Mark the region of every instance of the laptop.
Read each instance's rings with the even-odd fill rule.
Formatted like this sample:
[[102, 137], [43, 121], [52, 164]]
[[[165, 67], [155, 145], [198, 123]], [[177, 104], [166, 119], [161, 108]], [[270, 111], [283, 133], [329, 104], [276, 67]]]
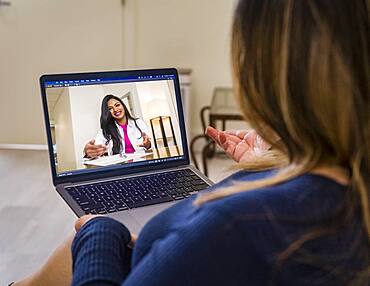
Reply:
[[[101, 214], [117, 219], [123, 223], [133, 232], [138, 233], [146, 222], [154, 215], [180, 201], [186, 200], [213, 183], [190, 163], [178, 73], [176, 69], [160, 69], [42, 75], [40, 79], [41, 92], [53, 183], [58, 193], [78, 217], [87, 214]], [[99, 155], [88, 152], [90, 146], [101, 147]]]

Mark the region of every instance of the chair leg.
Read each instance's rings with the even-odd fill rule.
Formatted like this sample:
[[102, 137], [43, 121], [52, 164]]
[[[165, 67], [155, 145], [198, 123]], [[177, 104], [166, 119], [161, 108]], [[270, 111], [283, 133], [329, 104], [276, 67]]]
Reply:
[[[207, 177], [208, 175], [208, 169], [207, 162], [207, 158], [209, 158], [213, 157], [215, 150], [215, 145], [216, 145], [214, 141], [209, 141], [206, 146], [202, 149], [202, 160], [204, 173]], [[213, 156], [209, 156], [210, 152], [212, 155]]]
[[199, 139], [203, 138], [207, 139], [207, 136], [203, 134], [199, 135], [198, 135], [193, 138], [190, 143], [190, 153], [192, 161], [193, 161], [196, 168], [199, 169], [199, 166], [196, 159], [194, 148], [195, 142]]
[[216, 152], [216, 145], [213, 141], [209, 141], [207, 144], [207, 152], [206, 154], [207, 158], [213, 158], [215, 156]]
[[207, 158], [208, 147], [207, 149], [208, 143], [202, 150], [202, 157], [203, 173], [206, 175], [204, 176], [208, 176]]

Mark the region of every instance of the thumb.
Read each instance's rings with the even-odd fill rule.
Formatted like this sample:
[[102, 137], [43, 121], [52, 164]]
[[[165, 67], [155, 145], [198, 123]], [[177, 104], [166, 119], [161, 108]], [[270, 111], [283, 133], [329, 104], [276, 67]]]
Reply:
[[100, 215], [95, 215], [87, 214], [89, 215], [85, 215], [77, 219], [77, 221], [75, 223], [75, 228], [76, 232], [80, 230], [82, 226], [90, 220], [94, 218], [99, 216]]
[[95, 139], [91, 139], [89, 142], [89, 144], [90, 144], [94, 145], [95, 143]]

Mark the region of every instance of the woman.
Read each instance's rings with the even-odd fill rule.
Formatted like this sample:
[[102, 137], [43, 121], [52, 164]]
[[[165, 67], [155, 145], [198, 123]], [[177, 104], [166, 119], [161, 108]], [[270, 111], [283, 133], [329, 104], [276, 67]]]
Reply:
[[[207, 131], [234, 159], [242, 158], [240, 168], [259, 170], [254, 172], [241, 171], [193, 199], [184, 201], [156, 216], [144, 227], [137, 240], [122, 224], [104, 217], [81, 217], [76, 224], [77, 233], [72, 244], [73, 268], [72, 285], [226, 285], [369, 285], [370, 209], [369, 205], [370, 173], [370, 62], [370, 35], [369, 6], [367, 0], [341, 1], [312, 0], [308, 1], [240, 0], [235, 12], [233, 25], [232, 54], [235, 85], [241, 109], [256, 131], [273, 148], [267, 152], [261, 144], [249, 145], [248, 139], [236, 133], [226, 133], [211, 129]], [[253, 152], [256, 146], [263, 152]]]
[[102, 100], [100, 121], [101, 129], [95, 138], [90, 141], [85, 145], [84, 152], [86, 157], [93, 158], [107, 154], [109, 155], [138, 152], [147, 150], [151, 148], [151, 143], [147, 133], [147, 127], [143, 120], [135, 118], [132, 116], [126, 106], [120, 98], [113, 95], [106, 95]]

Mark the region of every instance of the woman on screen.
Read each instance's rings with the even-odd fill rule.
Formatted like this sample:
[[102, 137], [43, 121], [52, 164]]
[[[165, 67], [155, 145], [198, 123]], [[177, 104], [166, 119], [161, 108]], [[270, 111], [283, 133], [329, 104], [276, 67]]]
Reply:
[[132, 116], [126, 106], [120, 98], [110, 94], [105, 96], [102, 101], [100, 122], [101, 128], [95, 138], [91, 140], [85, 145], [84, 152], [86, 157], [93, 158], [106, 154], [109, 155], [133, 153], [147, 150], [151, 148], [151, 143], [147, 133], [147, 127], [143, 120]]

